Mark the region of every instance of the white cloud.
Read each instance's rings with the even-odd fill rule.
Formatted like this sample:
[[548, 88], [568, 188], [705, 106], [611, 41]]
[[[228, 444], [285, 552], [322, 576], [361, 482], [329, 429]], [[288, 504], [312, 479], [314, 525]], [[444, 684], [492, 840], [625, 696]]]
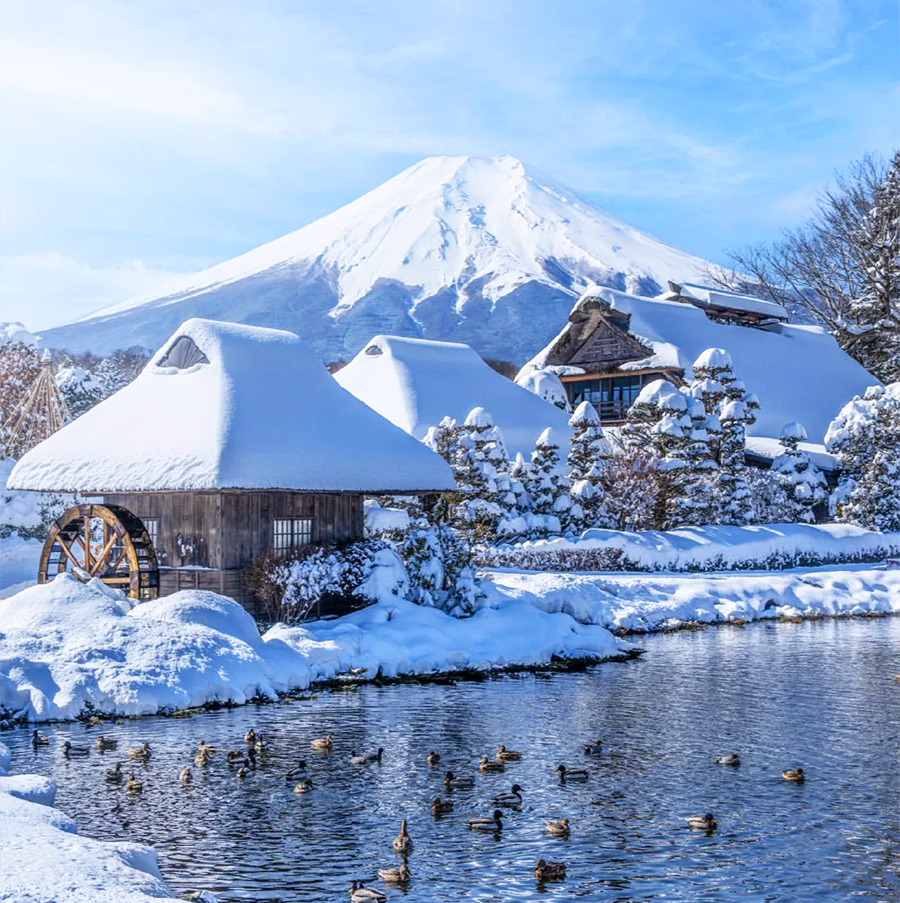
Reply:
[[180, 273], [170, 270], [149, 268], [137, 259], [114, 265], [95, 266], [52, 252], [0, 257], [0, 271], [2, 275], [2, 319], [23, 322], [30, 331], [35, 332], [68, 322], [107, 306], [135, 296], [153, 297], [164, 294], [177, 283]]

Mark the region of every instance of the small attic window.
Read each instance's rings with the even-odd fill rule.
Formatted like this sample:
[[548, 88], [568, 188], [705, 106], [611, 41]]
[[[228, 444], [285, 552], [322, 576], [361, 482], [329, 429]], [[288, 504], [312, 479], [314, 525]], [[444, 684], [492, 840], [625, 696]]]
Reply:
[[365, 352], [366, 355], [374, 356], [382, 354], [382, 349], [377, 345], [370, 345]]
[[199, 363], [208, 364], [209, 360], [189, 336], [179, 336], [159, 362], [157, 366], [166, 367], [174, 367], [178, 369], [187, 369]]

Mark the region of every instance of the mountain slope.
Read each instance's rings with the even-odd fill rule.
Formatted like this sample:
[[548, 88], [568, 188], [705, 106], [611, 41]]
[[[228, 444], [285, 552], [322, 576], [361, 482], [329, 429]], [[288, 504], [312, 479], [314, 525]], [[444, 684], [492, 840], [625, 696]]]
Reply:
[[50, 346], [103, 353], [135, 343], [154, 348], [187, 317], [198, 316], [290, 329], [312, 343], [326, 360], [349, 358], [377, 333], [467, 342], [485, 356], [522, 361], [543, 346], [562, 326], [574, 299], [587, 284], [596, 283], [640, 294], [656, 294], [667, 280], [696, 280], [708, 264], [634, 229], [510, 157], [428, 157], [348, 205], [295, 232], [185, 279], [181, 289], [163, 298], [130, 300], [44, 334], [43, 341]]

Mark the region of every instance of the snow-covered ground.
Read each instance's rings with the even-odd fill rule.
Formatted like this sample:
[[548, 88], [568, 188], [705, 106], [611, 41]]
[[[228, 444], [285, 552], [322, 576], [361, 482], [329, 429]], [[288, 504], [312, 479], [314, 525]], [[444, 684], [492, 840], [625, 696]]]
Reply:
[[78, 836], [76, 823], [53, 807], [56, 787], [52, 781], [39, 775], [6, 776], [12, 760], [8, 748], [0, 742], [0, 900], [23, 903], [136, 903], [174, 897], [160, 875], [156, 853], [146, 846], [128, 842], [103, 842]]
[[514, 598], [492, 587], [482, 610], [465, 620], [394, 597], [337, 620], [311, 623], [308, 627], [276, 626], [261, 637], [252, 618], [236, 602], [209, 592], [187, 591], [134, 606], [120, 593], [95, 580], [86, 585], [65, 574], [51, 584], [31, 587], [0, 603], [0, 709], [8, 715], [36, 720], [71, 719], [92, 707], [100, 712], [139, 715], [221, 701], [240, 703], [259, 695], [270, 697], [360, 667], [373, 678], [379, 671], [386, 676], [545, 663], [554, 655], [608, 657], [624, 651], [628, 646], [601, 626], [581, 624], [567, 614], [545, 612], [519, 593]]
[[547, 611], [567, 613], [579, 621], [624, 630], [652, 630], [694, 622], [750, 621], [771, 618], [900, 613], [900, 567], [846, 565], [810, 569], [754, 572], [678, 575], [619, 573], [594, 574], [493, 571], [489, 573], [499, 593], [527, 600]]
[[683, 572], [787, 567], [811, 562], [836, 562], [872, 561], [900, 555], [900, 534], [871, 531], [848, 524], [795, 524], [770, 524], [741, 527], [717, 525], [681, 528], [669, 531], [647, 531], [633, 532], [594, 529], [586, 531], [579, 539], [555, 538], [523, 542], [511, 547], [508, 555], [514, 557], [520, 552], [523, 562], [532, 558], [530, 566], [536, 566], [543, 555], [551, 571], [554, 553], [570, 551], [600, 550], [621, 551], [624, 569]]

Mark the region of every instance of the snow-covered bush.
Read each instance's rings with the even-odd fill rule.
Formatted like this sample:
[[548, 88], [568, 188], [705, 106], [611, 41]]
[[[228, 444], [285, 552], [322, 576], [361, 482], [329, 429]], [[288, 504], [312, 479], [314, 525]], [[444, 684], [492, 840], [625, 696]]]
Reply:
[[560, 450], [563, 444], [562, 438], [554, 428], [547, 428], [540, 435], [536, 441], [529, 468], [527, 472], [525, 488], [531, 500], [532, 512], [543, 519], [532, 523], [536, 533], [561, 533], [561, 521], [567, 517], [572, 503], [569, 491], [568, 479], [561, 463]]
[[572, 433], [567, 461], [573, 503], [566, 526], [574, 532], [587, 527], [608, 527], [605, 492], [602, 481], [603, 469], [612, 457], [613, 449], [602, 428], [599, 416], [590, 402], [581, 402], [568, 422]]
[[772, 473], [781, 484], [789, 500], [790, 521], [809, 523], [815, 521], [814, 508], [825, 503], [828, 499], [827, 485], [823, 474], [810, 460], [809, 455], [799, 447], [799, 443], [807, 439], [806, 429], [799, 422], [790, 422], [783, 427], [780, 437], [784, 452], [774, 459], [771, 468]]
[[788, 523], [792, 520], [793, 506], [783, 483], [772, 471], [748, 466], [746, 473], [746, 480], [749, 492], [750, 506], [749, 519], [752, 524]]
[[568, 397], [562, 382], [556, 372], [552, 368], [534, 369], [520, 373], [515, 380], [516, 384], [565, 411], [570, 411]]
[[881, 531], [895, 531], [900, 530], [900, 427], [900, 381], [884, 387], [870, 387], [862, 397], [857, 396], [844, 407], [829, 427], [825, 438], [828, 451], [840, 457], [842, 467], [839, 485], [832, 498], [833, 509], [838, 519]]
[[98, 377], [90, 371], [77, 365], [67, 358], [60, 366], [56, 374], [56, 383], [65, 401], [70, 417], [74, 419], [93, 407], [105, 397], [103, 385]]

